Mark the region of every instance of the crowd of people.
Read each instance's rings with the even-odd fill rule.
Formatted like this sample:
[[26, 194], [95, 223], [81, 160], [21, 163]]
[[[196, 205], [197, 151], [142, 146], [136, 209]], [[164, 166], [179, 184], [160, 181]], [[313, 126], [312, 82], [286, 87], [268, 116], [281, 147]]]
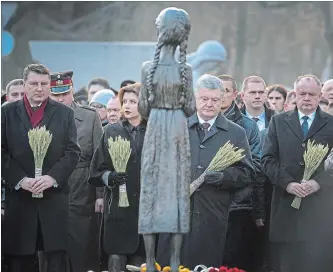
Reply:
[[[149, 143], [144, 145], [149, 112], [142, 113], [139, 103], [144, 95], [141, 82], [125, 80], [118, 91], [102, 78], [92, 79], [87, 86], [88, 105], [77, 103], [74, 98], [73, 72], [52, 73], [43, 64], [30, 64], [24, 70], [22, 79], [14, 79], [6, 86], [6, 100], [1, 109], [1, 140], [2, 174], [4, 191], [2, 221], [2, 270], [12, 272], [109, 271], [115, 272], [126, 271], [126, 264], [139, 266], [146, 261], [145, 243], [138, 226], [141, 185], [141, 154], [149, 154]], [[203, 184], [190, 197], [190, 230], [182, 241], [181, 264], [193, 270], [196, 265], [237, 267], [249, 272], [333, 271], [333, 220], [331, 216], [333, 185], [333, 78], [322, 84], [315, 75], [302, 75], [295, 80], [293, 90], [288, 90], [282, 85], [266, 86], [264, 79], [258, 76], [245, 77], [241, 89], [237, 87], [236, 80], [230, 75], [216, 76], [205, 74], [194, 83], [194, 104], [187, 107], [192, 181], [203, 173], [220, 147], [228, 141], [245, 151], [245, 158], [221, 172], [208, 171]], [[36, 178], [33, 154], [29, 145], [28, 130], [44, 125], [52, 134], [52, 140], [44, 160], [42, 176]], [[309, 181], [303, 181], [304, 163], [303, 155], [309, 139], [328, 146], [330, 151]], [[108, 149], [108, 138], [120, 136], [131, 142], [132, 152], [125, 173], [116, 173]], [[171, 250], [168, 243], [173, 237], [166, 234], [161, 234], [151, 240], [156, 246], [156, 261], [163, 266], [169, 265]], [[124, 208], [118, 207], [119, 187], [125, 183], [130, 207]], [[183, 205], [181, 200], [165, 199], [163, 208], [167, 216], [173, 205]], [[301, 209], [297, 210], [290, 205], [295, 196], [303, 198]], [[163, 143], [174, 133], [166, 128], [158, 140]], [[44, 197], [36, 199], [30, 195], [41, 193]], [[173, 151], [181, 157], [180, 147]], [[159, 126], [159, 119], [155, 116], [155, 126]], [[174, 148], [168, 145], [171, 155]]]

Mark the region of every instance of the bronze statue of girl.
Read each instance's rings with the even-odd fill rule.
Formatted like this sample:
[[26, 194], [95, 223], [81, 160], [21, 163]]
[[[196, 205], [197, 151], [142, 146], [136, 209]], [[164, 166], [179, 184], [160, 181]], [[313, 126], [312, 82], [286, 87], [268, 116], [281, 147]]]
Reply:
[[[156, 46], [154, 60], [144, 63], [142, 67], [142, 83], [139, 101], [139, 110], [142, 116], [148, 118], [148, 122], [142, 154], [141, 183], [141, 190], [139, 210], [139, 233], [143, 235], [145, 244], [147, 272], [154, 272], [156, 233], [172, 233], [171, 246], [171, 257], [170, 264], [172, 272], [178, 272], [180, 250], [182, 242], [182, 235], [189, 232], [189, 218], [190, 206], [189, 185], [191, 181], [190, 161], [190, 145], [187, 118], [195, 112], [195, 103], [192, 84], [192, 67], [186, 64], [186, 50], [190, 27], [189, 16], [185, 10], [174, 8], [167, 8], [160, 13], [156, 20], [158, 39]], [[180, 50], [180, 62], [176, 60], [175, 53], [178, 46]]]

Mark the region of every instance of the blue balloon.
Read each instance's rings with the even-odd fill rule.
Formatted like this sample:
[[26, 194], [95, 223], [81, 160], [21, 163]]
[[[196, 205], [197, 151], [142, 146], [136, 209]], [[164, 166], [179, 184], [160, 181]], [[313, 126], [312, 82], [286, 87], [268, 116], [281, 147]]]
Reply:
[[15, 41], [13, 35], [7, 31], [2, 31], [2, 36], [1, 45], [2, 43], [1, 50], [2, 56], [7, 56], [11, 54], [13, 50], [15, 45]]

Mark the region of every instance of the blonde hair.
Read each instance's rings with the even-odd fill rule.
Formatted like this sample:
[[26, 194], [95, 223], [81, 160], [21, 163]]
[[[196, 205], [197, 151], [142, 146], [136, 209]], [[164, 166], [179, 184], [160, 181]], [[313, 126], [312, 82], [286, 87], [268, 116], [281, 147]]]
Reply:
[[244, 92], [246, 88], [248, 83], [252, 82], [253, 83], [263, 83], [265, 90], [266, 88], [266, 84], [263, 78], [259, 77], [261, 76], [251, 75], [253, 76], [249, 76], [244, 79], [242, 86], [242, 92]]

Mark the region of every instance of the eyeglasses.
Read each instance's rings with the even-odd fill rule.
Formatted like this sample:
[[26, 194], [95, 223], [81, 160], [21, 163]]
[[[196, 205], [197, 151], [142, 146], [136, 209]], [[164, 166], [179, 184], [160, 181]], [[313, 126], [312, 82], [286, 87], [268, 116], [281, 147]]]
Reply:
[[89, 105], [91, 106], [89, 107], [92, 107], [98, 110], [100, 110], [104, 108], [107, 108], [101, 104], [97, 103], [95, 103], [97, 104], [93, 103]]

